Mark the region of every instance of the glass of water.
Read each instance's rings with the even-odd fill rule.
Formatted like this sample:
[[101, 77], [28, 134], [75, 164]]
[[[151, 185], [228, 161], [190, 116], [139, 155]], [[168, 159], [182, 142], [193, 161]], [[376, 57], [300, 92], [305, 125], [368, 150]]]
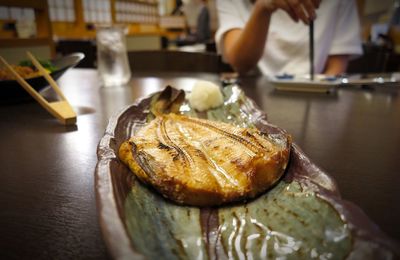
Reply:
[[125, 36], [125, 27], [121, 26], [101, 26], [96, 28], [97, 34], [96, 33], [97, 51], [97, 62], [98, 72], [104, 87], [123, 86], [130, 80], [131, 74], [127, 56]]

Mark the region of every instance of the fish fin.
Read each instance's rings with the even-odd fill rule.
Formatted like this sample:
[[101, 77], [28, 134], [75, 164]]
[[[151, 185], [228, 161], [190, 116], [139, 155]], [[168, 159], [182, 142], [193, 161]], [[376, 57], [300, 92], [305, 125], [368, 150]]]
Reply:
[[167, 86], [163, 91], [156, 95], [154, 97], [152, 101], [150, 110], [155, 116], [159, 116], [164, 114], [173, 113], [178, 113], [181, 106], [185, 99], [185, 92], [182, 90], [177, 90], [171, 87], [172, 86]]

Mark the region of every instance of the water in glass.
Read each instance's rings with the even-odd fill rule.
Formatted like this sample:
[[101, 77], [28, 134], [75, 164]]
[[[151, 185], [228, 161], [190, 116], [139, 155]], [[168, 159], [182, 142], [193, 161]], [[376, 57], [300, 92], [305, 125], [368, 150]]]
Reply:
[[97, 54], [98, 56], [97, 63], [99, 75], [103, 82], [103, 86], [107, 87], [114, 86], [120, 86], [126, 84], [129, 80], [131, 76], [127, 55], [125, 40], [125, 35], [123, 27], [113, 26], [115, 27], [101, 27], [97, 28]]

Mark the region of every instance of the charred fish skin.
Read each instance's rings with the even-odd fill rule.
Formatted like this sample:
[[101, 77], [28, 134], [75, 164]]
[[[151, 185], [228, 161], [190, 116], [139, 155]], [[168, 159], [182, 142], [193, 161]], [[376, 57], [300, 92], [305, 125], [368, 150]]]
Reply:
[[165, 197], [180, 204], [196, 206], [215, 206], [240, 200], [253, 198], [265, 191], [277, 182], [283, 174], [289, 158], [291, 141], [290, 136], [285, 136], [285, 146], [279, 146], [266, 135], [255, 129], [237, 127], [224, 123], [188, 117], [183, 115], [169, 114], [158, 116], [137, 132], [132, 138], [121, 145], [119, 153], [119, 157], [135, 174], [141, 181], [153, 187]]

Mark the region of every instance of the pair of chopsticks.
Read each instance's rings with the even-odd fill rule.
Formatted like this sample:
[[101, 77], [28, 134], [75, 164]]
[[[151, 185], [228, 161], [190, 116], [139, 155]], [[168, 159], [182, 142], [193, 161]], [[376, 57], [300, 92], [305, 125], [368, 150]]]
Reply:
[[309, 24], [309, 46], [310, 52], [309, 50], [310, 58], [309, 56], [310, 62], [310, 80], [313, 81], [314, 79], [314, 22], [312, 19]]
[[17, 81], [35, 100], [51, 114], [59, 120], [62, 124], [67, 125], [72, 125], [76, 123], [76, 114], [66, 98], [55, 81], [31, 53], [27, 51], [27, 55], [32, 62], [33, 65], [37, 68], [40, 73], [47, 81], [54, 90], [59, 96], [61, 100], [53, 102], [49, 102], [45, 99], [16, 72], [4, 58], [0, 56], [0, 62], [8, 69], [11, 74], [13, 74]]

